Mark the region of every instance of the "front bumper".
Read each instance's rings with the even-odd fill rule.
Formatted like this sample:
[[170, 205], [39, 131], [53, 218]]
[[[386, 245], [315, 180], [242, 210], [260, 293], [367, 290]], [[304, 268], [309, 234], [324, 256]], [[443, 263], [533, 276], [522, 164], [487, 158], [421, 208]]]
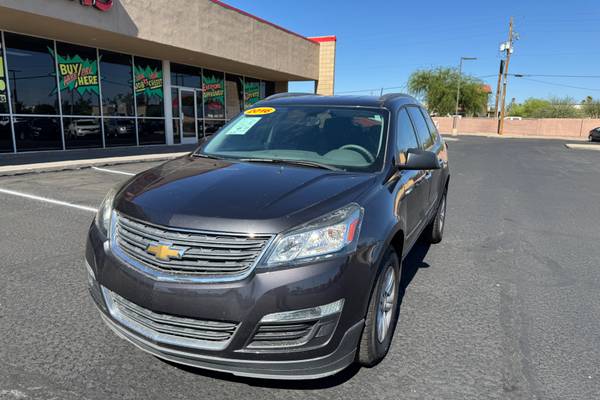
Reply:
[[[155, 281], [126, 264], [113, 255], [107, 242], [92, 223], [87, 246], [86, 259], [96, 284], [99, 289], [91, 292], [105, 322], [115, 333], [143, 350], [163, 359], [178, 363], [242, 376], [287, 379], [314, 379], [334, 374], [353, 363], [363, 326], [370, 291], [372, 268], [359, 253], [352, 256], [293, 268], [282, 268], [266, 272], [257, 271], [241, 281], [217, 283], [188, 283]], [[133, 303], [153, 312], [195, 319], [219, 321], [234, 321], [238, 324], [234, 335], [223, 348], [204, 349], [164, 342], [149, 335], [145, 335], [120, 322], [111, 312], [100, 287], [106, 288]], [[329, 336], [298, 346], [286, 348], [255, 348], [249, 345], [263, 317], [268, 314], [304, 309], [331, 303], [344, 298], [344, 305]]]

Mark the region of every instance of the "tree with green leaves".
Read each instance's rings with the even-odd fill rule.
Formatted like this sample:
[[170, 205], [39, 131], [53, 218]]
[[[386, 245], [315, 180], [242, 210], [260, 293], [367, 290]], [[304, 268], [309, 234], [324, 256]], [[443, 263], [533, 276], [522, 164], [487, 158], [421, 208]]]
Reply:
[[516, 116], [526, 118], [543, 118], [546, 111], [550, 107], [550, 103], [548, 100], [535, 98], [527, 98], [523, 103], [519, 104], [511, 104], [508, 110], [508, 116]]
[[577, 118], [581, 116], [579, 110], [576, 109], [574, 105], [575, 103], [573, 99], [569, 97], [559, 98], [553, 97], [549, 99], [529, 98], [522, 103], [512, 105], [508, 110], [508, 115], [513, 116], [519, 116], [525, 118]]
[[585, 100], [582, 103], [582, 114], [589, 118], [596, 118], [594, 119], [600, 118], [600, 100], [594, 99], [590, 96], [587, 96]]
[[461, 80], [459, 104], [459, 109], [467, 116], [474, 116], [485, 115], [487, 110], [488, 96], [483, 87], [484, 83], [480, 80], [476, 78], [465, 74], [459, 75], [458, 70], [453, 68], [438, 67], [438, 68], [426, 70], [418, 70], [411, 74], [408, 81], [408, 89], [414, 95], [422, 99], [427, 105], [430, 112], [439, 115], [453, 115], [455, 111], [457, 89], [459, 80]]

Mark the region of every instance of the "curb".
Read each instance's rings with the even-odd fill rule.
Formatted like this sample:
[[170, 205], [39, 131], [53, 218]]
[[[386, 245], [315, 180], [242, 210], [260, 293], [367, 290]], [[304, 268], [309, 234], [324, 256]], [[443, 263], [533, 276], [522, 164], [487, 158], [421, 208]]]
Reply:
[[180, 152], [174, 153], [143, 155], [89, 159], [65, 161], [29, 164], [21, 165], [13, 165], [0, 167], [0, 176], [11, 176], [35, 173], [52, 172], [90, 168], [94, 166], [105, 166], [134, 163], [153, 161], [166, 161], [189, 154], [191, 152]]
[[600, 151], [600, 144], [582, 144], [568, 143], [564, 146], [570, 149], [577, 150], [587, 150]]

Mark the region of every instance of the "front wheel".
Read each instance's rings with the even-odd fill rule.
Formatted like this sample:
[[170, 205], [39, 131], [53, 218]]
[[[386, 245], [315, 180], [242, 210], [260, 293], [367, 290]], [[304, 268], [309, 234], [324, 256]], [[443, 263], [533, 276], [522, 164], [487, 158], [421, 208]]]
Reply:
[[389, 249], [384, 257], [381, 270], [371, 297], [363, 331], [359, 345], [357, 358], [360, 364], [367, 367], [373, 366], [380, 362], [386, 355], [390, 347], [398, 316], [399, 311], [398, 306], [400, 287], [400, 261], [398, 256], [393, 249]]

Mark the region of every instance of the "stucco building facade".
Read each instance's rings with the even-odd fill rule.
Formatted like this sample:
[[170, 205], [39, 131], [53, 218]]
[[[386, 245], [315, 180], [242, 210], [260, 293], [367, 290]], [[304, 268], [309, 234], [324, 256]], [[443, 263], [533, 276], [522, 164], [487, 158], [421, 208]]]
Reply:
[[212, 134], [230, 119], [269, 94], [287, 91], [288, 81], [315, 81], [315, 90], [322, 94], [333, 94], [336, 40], [333, 36], [307, 38], [216, 0], [0, 0], [0, 153], [161, 144], [193, 143], [203, 136]]

